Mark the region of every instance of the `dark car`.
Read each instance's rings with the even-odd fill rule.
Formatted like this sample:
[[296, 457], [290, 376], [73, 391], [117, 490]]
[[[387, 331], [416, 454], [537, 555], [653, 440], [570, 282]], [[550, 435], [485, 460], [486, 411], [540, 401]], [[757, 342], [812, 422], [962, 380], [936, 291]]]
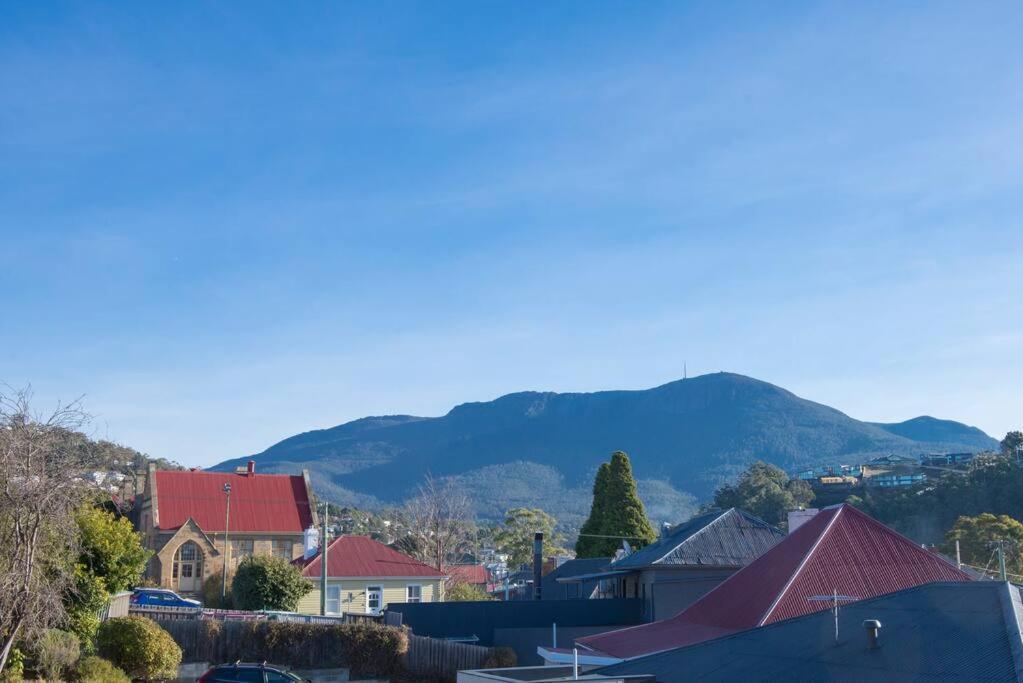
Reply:
[[166, 589], [144, 588], [134, 590], [129, 602], [133, 605], [155, 606], [172, 607], [180, 607], [200, 609], [203, 605], [198, 601], [181, 597], [173, 591]]
[[265, 664], [243, 663], [239, 662], [234, 664], [225, 664], [212, 667], [198, 679], [197, 683], [239, 682], [248, 683], [307, 683], [307, 681], [281, 667]]

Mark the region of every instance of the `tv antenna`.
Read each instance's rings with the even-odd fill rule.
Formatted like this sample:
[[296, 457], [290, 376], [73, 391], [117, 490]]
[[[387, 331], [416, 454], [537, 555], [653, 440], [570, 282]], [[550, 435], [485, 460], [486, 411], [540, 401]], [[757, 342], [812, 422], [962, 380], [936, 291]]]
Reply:
[[832, 595], [817, 595], [809, 597], [808, 600], [814, 602], [822, 602], [829, 601], [833, 603], [832, 608], [834, 619], [834, 638], [836, 646], [839, 644], [839, 603], [859, 600], [861, 598], [850, 596], [837, 594], [837, 589], [834, 589]]

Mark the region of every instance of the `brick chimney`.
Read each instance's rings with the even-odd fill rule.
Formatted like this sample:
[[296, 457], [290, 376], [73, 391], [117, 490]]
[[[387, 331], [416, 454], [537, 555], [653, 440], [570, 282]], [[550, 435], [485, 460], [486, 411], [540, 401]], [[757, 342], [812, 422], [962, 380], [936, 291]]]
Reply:
[[255, 461], [249, 460], [247, 464], [246, 475], [249, 476], [253, 475], [255, 472]]

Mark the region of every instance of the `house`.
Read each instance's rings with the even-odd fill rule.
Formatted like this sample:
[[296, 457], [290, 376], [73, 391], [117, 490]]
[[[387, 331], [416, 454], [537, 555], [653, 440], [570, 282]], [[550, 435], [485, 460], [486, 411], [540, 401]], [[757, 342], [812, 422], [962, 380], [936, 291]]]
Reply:
[[872, 468], [883, 468], [900, 467], [904, 466], [909, 467], [914, 467], [919, 464], [918, 460], [912, 457], [893, 454], [879, 456], [869, 461], [867, 465]]
[[[326, 614], [357, 613], [378, 614], [388, 605], [400, 603], [429, 603], [443, 600], [443, 587], [448, 575], [366, 536], [340, 536], [329, 543], [327, 553], [327, 579]], [[321, 553], [317, 551], [294, 561], [304, 576], [315, 582], [315, 588], [300, 600], [298, 611], [307, 614], [320, 614], [320, 602]]]
[[601, 581], [599, 577], [610, 569], [611, 557], [599, 557], [597, 558], [577, 558], [565, 560], [552, 571], [543, 576], [541, 584], [541, 598], [545, 600], [586, 599], [601, 597], [611, 597], [601, 593]]
[[485, 565], [481, 564], [453, 564], [444, 567], [444, 572], [448, 577], [449, 583], [463, 583], [486, 590], [491, 583], [490, 573]]
[[655, 542], [612, 562], [606, 570], [592, 574], [558, 579], [565, 583], [599, 579], [612, 585], [611, 594], [619, 597], [643, 599], [645, 621], [654, 621], [675, 615], [779, 542], [784, 536], [783, 532], [756, 517], [736, 508], [706, 512], [672, 528]]
[[1019, 587], [1006, 582], [987, 581], [968, 583], [931, 583], [840, 606], [837, 621], [829, 609], [660, 653], [638, 658], [590, 672], [598, 680], [620, 680], [626, 676], [646, 676], [659, 683], [696, 680], [851, 681], [910, 681], [933, 680], [978, 681], [1023, 681], [1023, 604]]
[[925, 454], [920, 456], [921, 464], [926, 467], [961, 467], [970, 463], [975, 457], [975, 453], [965, 452], [957, 453], [937, 453]]
[[304, 531], [318, 522], [307, 471], [300, 475], [257, 474], [251, 461], [237, 472], [181, 471], [157, 470], [155, 464], [149, 464], [141, 497], [136, 503], [135, 519], [146, 547], [154, 552], [147, 568], [147, 577], [162, 586], [183, 593], [198, 593], [207, 578], [220, 575], [226, 561], [231, 572], [244, 557], [260, 554], [275, 555], [291, 560], [302, 555]]
[[[579, 639], [583, 660], [599, 664], [628, 659], [689, 645], [748, 629], [828, 609], [831, 602], [825, 598], [835, 593], [846, 598], [865, 599], [934, 581], [969, 581], [973, 578], [940, 555], [932, 553], [853, 507], [843, 504], [823, 509], [801, 525], [787, 537], [676, 616], [640, 626]], [[540, 652], [548, 662], [564, 663], [572, 655], [561, 651]]]
[[868, 485], [874, 487], [887, 488], [911, 486], [922, 482], [926, 479], [926, 475], [921, 472], [905, 472], [901, 473], [886, 473], [876, 475], [867, 479]]

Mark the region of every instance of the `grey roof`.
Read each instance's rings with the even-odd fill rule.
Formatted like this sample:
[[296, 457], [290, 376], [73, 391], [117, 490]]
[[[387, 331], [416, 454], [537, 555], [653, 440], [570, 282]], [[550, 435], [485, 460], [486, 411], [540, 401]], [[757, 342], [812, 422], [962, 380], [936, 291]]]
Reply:
[[[839, 613], [839, 643], [835, 645], [833, 613], [828, 610], [689, 646], [630, 660], [597, 670], [606, 675], [641, 674], [654, 675], [659, 683], [700, 680], [790, 680], [887, 681], [932, 680], [1017, 681], [1023, 673], [1023, 641], [1020, 634], [1021, 606], [1019, 587], [995, 581], [963, 583], [933, 583], [842, 606]], [[876, 618], [882, 624], [879, 649], [869, 649], [863, 621]]]
[[784, 533], [757, 517], [736, 508], [730, 508], [723, 511], [718, 510], [699, 515], [672, 528], [666, 536], [614, 563], [612, 569], [639, 569], [651, 566], [686, 566], [691, 565], [739, 567], [744, 566], [768, 550], [784, 537]]

